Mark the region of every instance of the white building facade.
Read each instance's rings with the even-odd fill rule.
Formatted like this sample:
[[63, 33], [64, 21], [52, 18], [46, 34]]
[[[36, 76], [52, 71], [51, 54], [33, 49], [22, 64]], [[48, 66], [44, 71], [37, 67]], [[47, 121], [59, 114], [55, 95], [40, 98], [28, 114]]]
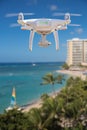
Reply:
[[73, 38], [75, 39], [67, 40], [67, 64], [70, 65], [79, 65], [83, 63], [87, 63], [87, 39], [83, 39]]

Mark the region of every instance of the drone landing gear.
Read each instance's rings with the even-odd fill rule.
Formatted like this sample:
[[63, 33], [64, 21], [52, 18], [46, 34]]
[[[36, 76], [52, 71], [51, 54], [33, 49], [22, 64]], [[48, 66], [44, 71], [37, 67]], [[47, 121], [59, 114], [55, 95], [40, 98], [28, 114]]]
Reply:
[[29, 50], [32, 51], [33, 40], [34, 34], [35, 33], [33, 29], [32, 29], [30, 33], [29, 44]]
[[54, 30], [53, 34], [54, 34], [55, 41], [56, 45], [56, 50], [60, 49], [59, 48], [59, 44], [58, 46], [59, 42], [59, 39], [57, 30]]

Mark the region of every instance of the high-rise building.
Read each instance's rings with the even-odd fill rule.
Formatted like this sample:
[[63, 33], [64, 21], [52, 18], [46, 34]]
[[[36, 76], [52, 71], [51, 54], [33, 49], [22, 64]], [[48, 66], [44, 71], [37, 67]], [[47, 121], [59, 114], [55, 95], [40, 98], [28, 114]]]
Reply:
[[67, 64], [70, 65], [78, 65], [82, 63], [87, 63], [87, 39], [83, 39], [73, 38], [75, 39], [67, 40]]

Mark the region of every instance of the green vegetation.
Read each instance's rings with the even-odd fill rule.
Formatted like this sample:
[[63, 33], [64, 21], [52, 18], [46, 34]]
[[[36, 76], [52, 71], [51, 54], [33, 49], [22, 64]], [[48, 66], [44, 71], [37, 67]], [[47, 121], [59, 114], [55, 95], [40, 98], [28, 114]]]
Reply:
[[25, 113], [22, 113], [22, 112], [15, 109], [11, 110], [7, 112], [4, 112], [4, 114], [0, 114], [0, 130], [28, 130], [28, 128], [29, 128], [27, 123], [28, 121], [28, 117], [29, 116], [25, 115]]
[[52, 87], [54, 94], [56, 94], [55, 91], [54, 84], [62, 84], [62, 80], [64, 80], [63, 75], [60, 75], [60, 74], [56, 76], [55, 76], [51, 73], [46, 74], [43, 78], [43, 83], [42, 81], [41, 85], [46, 85], [51, 84], [52, 86]]
[[[87, 130], [87, 81], [82, 81], [79, 77], [75, 78], [71, 77], [67, 80], [66, 85], [55, 97], [56, 98], [51, 97], [46, 94], [45, 94], [41, 96], [42, 104], [40, 108], [32, 108], [29, 112], [25, 113], [21, 111], [15, 110], [16, 109], [3, 113], [5, 114], [0, 114], [0, 130]], [[50, 76], [54, 77], [53, 75]]]
[[68, 64], [66, 63], [65, 62], [62, 66], [63, 69], [68, 70], [69, 68]]

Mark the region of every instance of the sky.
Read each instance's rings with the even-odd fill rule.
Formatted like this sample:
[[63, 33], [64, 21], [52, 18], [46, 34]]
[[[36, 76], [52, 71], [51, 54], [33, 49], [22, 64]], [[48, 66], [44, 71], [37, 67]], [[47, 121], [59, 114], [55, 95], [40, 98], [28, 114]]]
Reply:
[[[67, 55], [67, 40], [75, 38], [86, 39], [87, 39], [87, 0], [75, 0], [77, 1], [71, 0], [0, 0], [0, 63], [4, 62], [8, 63], [9, 62], [53, 62], [66, 61]], [[60, 19], [64, 19], [64, 16], [59, 16], [58, 13], [67, 13], [67, 12], [71, 14], [80, 14], [82, 16], [73, 16], [71, 15], [71, 24], [78, 24], [81, 26], [68, 26], [68, 29], [66, 30], [62, 30], [58, 31], [59, 37], [59, 49], [57, 52], [55, 48], [55, 43], [54, 38], [52, 33], [48, 35], [47, 36], [47, 40], [52, 43], [49, 47], [45, 48], [40, 47], [39, 48], [38, 43], [41, 39], [40, 35], [36, 33], [35, 34], [33, 42], [33, 49], [31, 53], [29, 50], [29, 37], [30, 31], [25, 31], [21, 30], [19, 25], [17, 23], [18, 13], [21, 13], [19, 12], [28, 13], [31, 15], [25, 16], [25, 19], [43, 18]]]

